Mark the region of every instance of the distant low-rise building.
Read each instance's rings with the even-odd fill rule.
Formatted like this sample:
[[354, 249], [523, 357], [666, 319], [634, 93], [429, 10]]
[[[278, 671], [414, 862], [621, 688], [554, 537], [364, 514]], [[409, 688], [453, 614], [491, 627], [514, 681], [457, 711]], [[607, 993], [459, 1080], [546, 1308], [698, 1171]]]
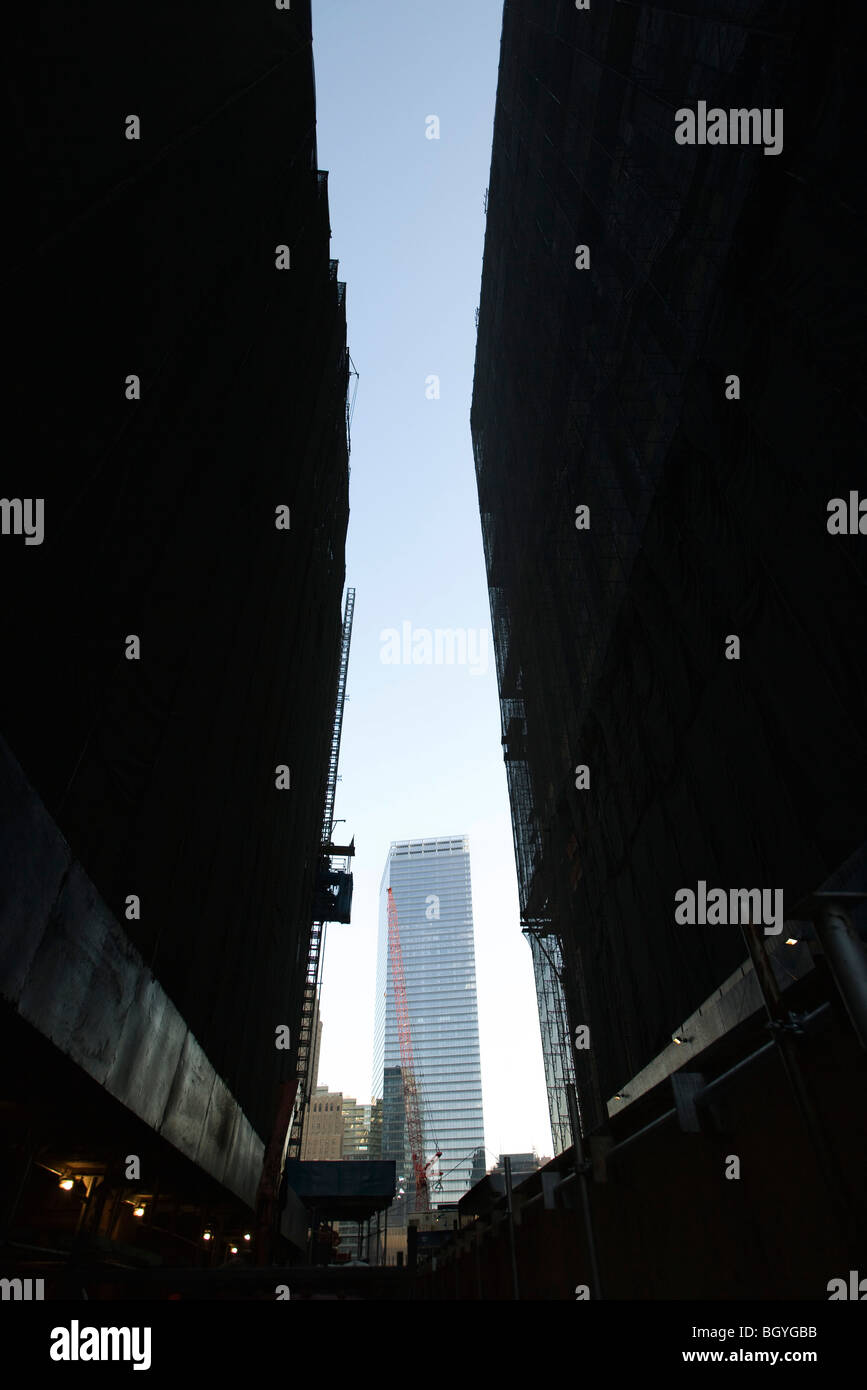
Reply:
[[508, 1155], [500, 1154], [498, 1161], [493, 1170], [496, 1173], [505, 1173], [505, 1158], [509, 1157], [511, 1161], [511, 1175], [514, 1182], [538, 1170], [540, 1166], [540, 1160], [535, 1152], [529, 1153], [513, 1153]]
[[344, 1098], [342, 1093], [333, 1093], [325, 1086], [317, 1086], [312, 1097], [302, 1140], [302, 1161], [339, 1161], [343, 1158], [344, 1132]]

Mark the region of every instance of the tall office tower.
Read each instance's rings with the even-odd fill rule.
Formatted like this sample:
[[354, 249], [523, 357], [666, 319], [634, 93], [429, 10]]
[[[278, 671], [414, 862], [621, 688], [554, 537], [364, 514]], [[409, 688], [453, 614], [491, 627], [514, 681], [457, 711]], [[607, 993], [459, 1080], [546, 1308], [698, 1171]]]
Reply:
[[343, 1097], [344, 1136], [342, 1157], [347, 1160], [369, 1161], [379, 1159], [381, 1144], [380, 1135], [381, 1123], [380, 1118], [381, 1100], [371, 1104], [357, 1103], [353, 1097]]
[[470, 1188], [485, 1177], [487, 1170], [487, 1157], [485, 1147], [480, 1147], [474, 1152], [470, 1177]]
[[[865, 540], [858, 532], [855, 459], [862, 451], [864, 282], [859, 235], [860, 71], [855, 56], [860, 6], [843, 2], [818, 29], [813, 11], [795, 3], [689, 5], [596, 3], [590, 7], [505, 0], [471, 418], [524, 931], [533, 939], [554, 1133], [564, 1137], [563, 1092], [574, 1062], [585, 1128], [593, 1128], [683, 1061], [672, 1034], [740, 969], [748, 949], [739, 927], [677, 924], [674, 895], [682, 888], [782, 888], [789, 918], [809, 892], [865, 887]], [[702, 1015], [706, 1039], [727, 1026], [715, 1004]], [[772, 942], [781, 981], [797, 972]], [[821, 974], [806, 960], [811, 992], [821, 1001]], [[570, 1059], [569, 1032], [588, 1027]], [[563, 985], [569, 1027], [558, 1023]], [[660, 1057], [639, 1085], [624, 1086]]]
[[15, 343], [16, 383], [6, 420], [27, 441], [3, 475], [12, 524], [0, 536], [0, 639], [4, 668], [0, 704], [2, 819], [0, 925], [7, 946], [0, 964], [3, 1114], [18, 1135], [32, 1129], [31, 1153], [17, 1152], [10, 1190], [27, 1176], [17, 1220], [42, 1180], [29, 1159], [42, 1144], [47, 1164], [109, 1175], [87, 1221], [113, 1211], [119, 1134], [132, 1121], [167, 1211], [191, 1176], [176, 1150], [249, 1205], [254, 1202], [279, 1084], [293, 1079], [337, 698], [348, 501], [346, 290], [331, 259], [327, 175], [318, 170], [310, 0], [250, 8], [219, 0], [202, 9], [155, 0], [140, 14], [97, 0], [86, 11], [36, 5], [13, 19], [15, 145], [19, 160], [7, 189], [16, 209], [6, 332]]
[[388, 939], [387, 889], [392, 888], [398, 915], [416, 1081], [418, 1086], [426, 1161], [440, 1148], [443, 1157], [428, 1170], [442, 1172], [441, 1181], [431, 1180], [431, 1206], [456, 1202], [470, 1186], [474, 1152], [484, 1141], [469, 849], [467, 837], [456, 836], [392, 842], [381, 885], [377, 970], [373, 1095], [382, 1098], [382, 1159], [395, 1159], [405, 1180], [406, 1201], [396, 1207], [395, 1216], [413, 1211], [415, 1184], [408, 1146], [394, 987]]

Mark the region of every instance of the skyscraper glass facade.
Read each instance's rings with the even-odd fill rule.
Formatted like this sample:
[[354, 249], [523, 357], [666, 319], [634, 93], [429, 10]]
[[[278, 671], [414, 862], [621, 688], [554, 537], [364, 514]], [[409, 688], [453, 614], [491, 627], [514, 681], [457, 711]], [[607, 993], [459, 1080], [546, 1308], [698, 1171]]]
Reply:
[[388, 944], [387, 891], [391, 886], [398, 914], [416, 1079], [419, 1092], [426, 1160], [441, 1149], [440, 1163], [431, 1165], [430, 1198], [432, 1206], [456, 1202], [470, 1187], [474, 1153], [484, 1142], [469, 849], [466, 836], [392, 842], [380, 890], [373, 1094], [383, 1098], [382, 1158], [397, 1160], [406, 1195], [399, 1208], [412, 1212], [415, 1184], [408, 1150], [394, 987]]

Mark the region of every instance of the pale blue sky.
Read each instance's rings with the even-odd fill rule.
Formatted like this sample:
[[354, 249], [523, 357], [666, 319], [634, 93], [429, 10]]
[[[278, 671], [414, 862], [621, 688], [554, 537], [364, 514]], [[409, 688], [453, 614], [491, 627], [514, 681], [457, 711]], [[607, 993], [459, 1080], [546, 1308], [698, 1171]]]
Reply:
[[[333, 1089], [370, 1100], [378, 888], [390, 841], [409, 837], [466, 834], [470, 837], [487, 1149], [552, 1153], [529, 949], [521, 934], [482, 545], [469, 423], [482, 255], [503, 0], [312, 0], [319, 168], [328, 170], [333, 256], [347, 285], [348, 341], [360, 377], [353, 423], [347, 581], [357, 593], [336, 811], [336, 838], [356, 835], [353, 925], [328, 927], [321, 1010], [324, 1025], [319, 1080]], [[381, 634], [406, 622], [417, 628], [484, 631], [486, 660], [470, 665], [383, 664]], [[439, 117], [440, 140], [426, 139], [426, 117]], [[426, 379], [440, 376], [440, 399], [426, 399]]]

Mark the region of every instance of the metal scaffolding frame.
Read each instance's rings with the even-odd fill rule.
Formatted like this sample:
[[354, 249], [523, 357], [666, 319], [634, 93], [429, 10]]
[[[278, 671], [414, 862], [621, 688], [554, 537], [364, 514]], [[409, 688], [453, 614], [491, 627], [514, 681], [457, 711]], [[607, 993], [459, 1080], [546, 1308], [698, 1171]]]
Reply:
[[[302, 1001], [297, 1053], [298, 1089], [286, 1153], [287, 1158], [300, 1158], [304, 1119], [310, 1097], [310, 1064], [314, 1043], [313, 1031], [321, 981], [321, 972], [326, 922], [315, 921], [311, 928]], [[335, 711], [327, 779], [325, 804], [322, 825], [322, 850], [332, 867], [331, 849], [335, 798], [355, 598], [355, 589], [347, 589], [343, 620], [340, 659], [335, 700]]]
[[568, 1093], [568, 1086], [576, 1084], [572, 1053], [572, 1040], [562, 982], [563, 960], [561, 944], [558, 938], [550, 933], [550, 924], [536, 922], [521, 927], [532, 953], [549, 1112], [555, 1153], [562, 1153], [572, 1142]]

